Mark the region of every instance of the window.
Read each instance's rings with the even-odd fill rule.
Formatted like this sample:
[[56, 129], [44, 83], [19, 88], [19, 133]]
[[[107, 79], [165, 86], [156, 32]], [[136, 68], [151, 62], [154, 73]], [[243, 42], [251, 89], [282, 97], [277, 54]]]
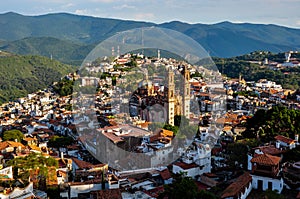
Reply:
[[271, 190], [272, 190], [273, 185], [272, 187], [272, 181], [269, 181], [268, 184], [268, 189]]

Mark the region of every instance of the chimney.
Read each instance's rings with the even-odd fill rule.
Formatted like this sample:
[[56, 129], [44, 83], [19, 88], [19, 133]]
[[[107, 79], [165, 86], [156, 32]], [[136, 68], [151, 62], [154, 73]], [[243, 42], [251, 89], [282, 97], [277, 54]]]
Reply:
[[15, 139], [15, 142], [18, 142], [18, 139]]
[[65, 153], [61, 152], [61, 157], [62, 161], [64, 158], [64, 154]]

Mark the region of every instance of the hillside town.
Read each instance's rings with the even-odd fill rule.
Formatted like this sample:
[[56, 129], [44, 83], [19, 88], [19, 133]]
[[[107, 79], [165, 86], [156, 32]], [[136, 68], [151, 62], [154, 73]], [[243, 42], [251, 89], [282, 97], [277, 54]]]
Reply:
[[[60, 96], [54, 87], [60, 83], [55, 82], [53, 87], [38, 91], [27, 96], [1, 105], [0, 110], [0, 131], [1, 135], [0, 148], [0, 198], [61, 198], [68, 199], [85, 198], [98, 199], [141, 198], [145, 199], [160, 198], [168, 198], [168, 189], [182, 178], [187, 178], [193, 182], [199, 193], [209, 193], [212, 198], [255, 198], [263, 191], [274, 191], [274, 194], [288, 193], [290, 198], [300, 198], [300, 162], [290, 161], [286, 155], [291, 151], [299, 148], [299, 133], [273, 136], [269, 141], [252, 147], [243, 137], [247, 128], [246, 123], [260, 110], [267, 111], [279, 105], [291, 110], [300, 111], [300, 91], [287, 89], [267, 79], [262, 79], [256, 82], [244, 80], [242, 76], [236, 79], [223, 77], [218, 71], [209, 70], [202, 66], [197, 67], [185, 62], [169, 58], [147, 57], [141, 54], [125, 54], [111, 60], [107, 58], [87, 65], [84, 70], [66, 75], [61, 81], [74, 81], [74, 90], [70, 95]], [[287, 60], [281, 67], [296, 67], [298, 60]], [[245, 141], [247, 146], [245, 154], [233, 148], [241, 145], [241, 140]], [[268, 60], [265, 60], [271, 68], [274, 64]], [[259, 140], [258, 132], [254, 140]]]

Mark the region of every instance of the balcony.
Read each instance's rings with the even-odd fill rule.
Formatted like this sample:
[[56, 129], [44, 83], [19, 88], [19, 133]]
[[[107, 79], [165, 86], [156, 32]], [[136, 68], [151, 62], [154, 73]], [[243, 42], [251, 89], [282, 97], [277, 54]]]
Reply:
[[253, 170], [252, 174], [262, 176], [270, 177], [274, 178], [274, 177], [278, 176], [279, 170], [279, 169], [274, 170], [276, 171], [261, 169], [254, 169], [254, 172]]

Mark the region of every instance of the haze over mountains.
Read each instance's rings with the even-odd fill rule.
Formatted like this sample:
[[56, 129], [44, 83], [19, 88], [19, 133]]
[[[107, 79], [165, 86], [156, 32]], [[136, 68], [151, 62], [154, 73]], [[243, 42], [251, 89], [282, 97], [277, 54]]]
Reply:
[[300, 49], [300, 29], [295, 29], [274, 25], [248, 24], [249, 23], [237, 24], [226, 22], [211, 25], [201, 24], [189, 24], [176, 21], [161, 24], [113, 19], [99, 18], [62, 13], [42, 15], [40, 16], [24, 16], [16, 13], [8, 12], [10, 13], [0, 14], [0, 50], [4, 50], [20, 54], [35, 54], [47, 56], [51, 55], [55, 58], [66, 63], [72, 63], [79, 64], [95, 45], [118, 32], [135, 28], [153, 26], [172, 29], [183, 33], [191, 37], [199, 43], [209, 52], [211, 56], [224, 57], [230, 57], [245, 54], [253, 51], [260, 50], [275, 52], [281, 52]]

